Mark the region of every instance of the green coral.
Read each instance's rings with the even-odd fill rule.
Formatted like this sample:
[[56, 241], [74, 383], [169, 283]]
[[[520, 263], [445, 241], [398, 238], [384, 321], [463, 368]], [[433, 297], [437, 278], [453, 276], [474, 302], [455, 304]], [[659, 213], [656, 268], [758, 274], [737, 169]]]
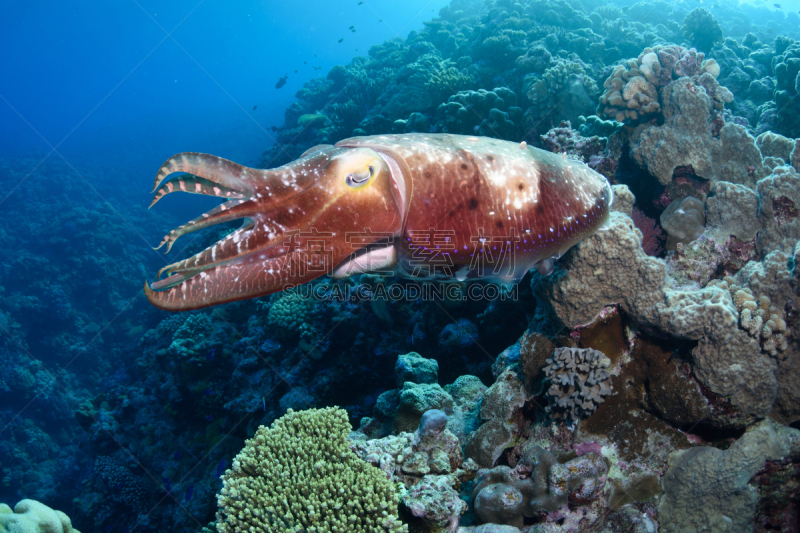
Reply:
[[682, 30], [683, 36], [689, 40], [693, 46], [700, 50], [707, 52], [711, 50], [713, 46], [723, 40], [723, 34], [722, 29], [719, 23], [709, 11], [703, 8], [696, 8], [684, 17]]
[[303, 298], [300, 294], [290, 292], [283, 295], [272, 305], [268, 314], [267, 321], [269, 325], [277, 326], [280, 332], [288, 335], [299, 334], [301, 338], [308, 339], [313, 335], [314, 331], [311, 321], [311, 316], [313, 309], [313, 302], [309, 299]]
[[188, 317], [181, 326], [178, 327], [173, 336], [173, 340], [169, 348], [170, 352], [185, 358], [194, 356], [198, 352], [208, 348], [208, 343], [207, 339], [213, 329], [211, 318], [204, 314], [195, 314]]
[[312, 128], [321, 128], [327, 125], [331, 121], [328, 117], [322, 114], [304, 114], [298, 118], [298, 125], [303, 128], [307, 127]]
[[347, 532], [408, 531], [397, 516], [398, 495], [394, 486], [381, 470], [359, 459], [346, 443], [350, 428], [346, 411], [332, 407], [295, 412], [290, 410], [268, 428], [261, 426], [234, 460], [232, 468], [222, 476], [223, 487], [218, 497], [217, 529], [221, 533], [244, 531], [259, 532]]

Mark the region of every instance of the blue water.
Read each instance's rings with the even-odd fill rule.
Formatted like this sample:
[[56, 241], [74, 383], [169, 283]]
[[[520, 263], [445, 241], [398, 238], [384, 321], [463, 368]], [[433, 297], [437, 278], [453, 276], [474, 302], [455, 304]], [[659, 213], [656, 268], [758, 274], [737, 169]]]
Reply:
[[[446, 4], [444, 0], [399, 2], [380, 0], [359, 5], [357, 1], [270, 2], [224, 2], [210, 1], [147, 2], [141, 1], [66, 3], [9, 3], [2, 6], [0, 45], [6, 52], [0, 60], [2, 106], [0, 110], [0, 155], [6, 156], [33, 149], [48, 152], [54, 148], [66, 158], [88, 158], [117, 169], [141, 173], [145, 186], [161, 161], [180, 151], [210, 152], [245, 164], [254, 163], [275, 138], [269, 127], [282, 125], [284, 109], [293, 101], [295, 92], [312, 77], [324, 75], [333, 65], [346, 63], [355, 55], [365, 55], [371, 46], [420, 28]], [[276, 90], [276, 81], [288, 74], [286, 85]], [[355, 34], [347, 29], [354, 24]]]

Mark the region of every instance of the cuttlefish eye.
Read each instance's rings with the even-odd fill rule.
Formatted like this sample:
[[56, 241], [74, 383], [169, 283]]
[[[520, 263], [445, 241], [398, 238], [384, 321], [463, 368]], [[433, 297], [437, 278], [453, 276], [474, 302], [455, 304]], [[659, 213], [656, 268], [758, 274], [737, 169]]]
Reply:
[[374, 176], [375, 172], [374, 168], [371, 164], [368, 168], [361, 172], [351, 172], [346, 175], [345, 181], [348, 186], [352, 188], [358, 188], [362, 187], [368, 183], [370, 179]]

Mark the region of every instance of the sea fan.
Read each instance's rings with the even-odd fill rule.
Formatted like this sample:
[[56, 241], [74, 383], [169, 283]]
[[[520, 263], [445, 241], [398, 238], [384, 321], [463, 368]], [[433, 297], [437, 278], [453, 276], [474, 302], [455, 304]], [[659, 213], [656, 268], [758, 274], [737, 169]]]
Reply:
[[632, 213], [632, 219], [636, 228], [640, 230], [642, 234], [642, 248], [647, 255], [654, 256], [658, 256], [663, 250], [661, 244], [665, 238], [665, 235], [654, 219], [648, 217], [640, 210], [634, 207]]

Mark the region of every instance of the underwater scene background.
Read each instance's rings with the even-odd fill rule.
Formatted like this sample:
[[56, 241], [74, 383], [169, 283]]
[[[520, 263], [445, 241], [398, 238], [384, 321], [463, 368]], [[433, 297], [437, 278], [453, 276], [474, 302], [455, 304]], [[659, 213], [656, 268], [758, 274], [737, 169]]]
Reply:
[[[211, 531], [611, 532], [800, 531], [800, 280], [800, 2], [536, 0], [237, 2], [130, 2], [2, 4], [0, 26], [0, 278], [0, 531], [194, 532]], [[323, 275], [302, 288], [182, 313], [163, 311], [148, 303], [143, 287], [160, 269], [204, 250], [242, 225], [233, 221], [185, 236], [165, 255], [152, 249], [166, 232], [220, 203], [216, 198], [173, 194], [148, 211], [152, 181], [164, 160], [180, 152], [207, 152], [254, 168], [271, 169], [299, 160], [308, 149], [353, 137], [413, 133], [487, 137], [547, 150], [569, 165], [586, 165], [612, 184], [614, 201], [604, 227], [588, 234], [549, 270], [539, 267], [512, 284], [418, 281], [370, 272], [335, 280]], [[565, 199], [549, 207], [568, 212]]]

